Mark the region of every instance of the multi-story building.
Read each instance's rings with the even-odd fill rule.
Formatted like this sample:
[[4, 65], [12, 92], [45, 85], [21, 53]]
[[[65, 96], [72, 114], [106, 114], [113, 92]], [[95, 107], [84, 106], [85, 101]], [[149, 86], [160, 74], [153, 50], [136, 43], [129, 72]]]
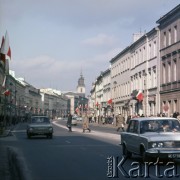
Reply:
[[112, 114], [112, 101], [111, 86], [111, 73], [110, 69], [108, 69], [102, 73], [103, 81], [103, 99], [101, 103], [102, 103], [102, 107], [103, 115], [107, 116], [111, 116]]
[[161, 112], [165, 113], [169, 116], [175, 112], [177, 111], [180, 112], [180, 4], [173, 9], [158, 20], [157, 23], [159, 24], [160, 34], [160, 68], [161, 72], [160, 85], [160, 92]]
[[62, 117], [67, 115], [67, 111], [68, 98], [61, 93], [60, 91], [49, 88], [45, 89], [40, 89], [41, 95], [42, 108], [45, 115], [47, 115], [53, 118], [58, 117]]

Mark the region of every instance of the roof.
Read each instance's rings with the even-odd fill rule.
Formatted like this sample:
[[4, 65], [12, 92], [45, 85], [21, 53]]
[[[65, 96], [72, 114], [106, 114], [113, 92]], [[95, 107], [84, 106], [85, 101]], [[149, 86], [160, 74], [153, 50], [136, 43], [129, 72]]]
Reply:
[[180, 4], [178, 5], [173, 9], [163, 16], [158, 20], [155, 22], [159, 24], [162, 23], [162, 22], [167, 20], [168, 17], [169, 19], [169, 17], [174, 15], [174, 14], [179, 12], [180, 10]]

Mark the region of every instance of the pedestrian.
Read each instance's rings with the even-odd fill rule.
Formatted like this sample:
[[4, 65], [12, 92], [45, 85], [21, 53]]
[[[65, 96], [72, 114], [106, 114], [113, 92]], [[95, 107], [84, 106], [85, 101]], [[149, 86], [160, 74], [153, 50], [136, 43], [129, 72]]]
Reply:
[[87, 112], [85, 112], [83, 116], [83, 132], [84, 134], [85, 130], [89, 130], [90, 133], [91, 131], [91, 129], [89, 127], [89, 118]]
[[131, 119], [131, 115], [130, 114], [127, 118], [126, 124], [130, 124], [129, 123]]
[[72, 132], [72, 117], [71, 113], [68, 113], [67, 128], [68, 126], [69, 132]]
[[118, 128], [117, 129], [117, 133], [121, 128], [123, 132], [124, 130], [125, 121], [123, 115], [119, 114], [118, 116], [117, 114], [116, 120], [116, 124]]

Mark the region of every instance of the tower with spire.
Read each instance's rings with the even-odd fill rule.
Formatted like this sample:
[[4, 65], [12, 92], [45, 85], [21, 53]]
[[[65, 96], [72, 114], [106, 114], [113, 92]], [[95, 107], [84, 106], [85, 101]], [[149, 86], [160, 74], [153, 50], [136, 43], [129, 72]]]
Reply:
[[86, 95], [85, 94], [85, 89], [84, 78], [82, 74], [82, 72], [81, 70], [80, 77], [78, 80], [77, 91], [77, 93], [82, 94]]

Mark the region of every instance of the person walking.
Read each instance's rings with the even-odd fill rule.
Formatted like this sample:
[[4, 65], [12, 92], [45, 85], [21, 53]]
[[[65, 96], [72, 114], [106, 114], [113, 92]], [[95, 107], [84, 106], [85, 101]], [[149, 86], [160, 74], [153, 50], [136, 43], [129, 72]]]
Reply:
[[123, 116], [124, 115], [119, 114], [119, 116], [118, 114], [116, 118], [117, 132], [118, 132], [121, 128], [123, 132], [124, 130], [125, 120]]
[[85, 130], [89, 130], [90, 133], [91, 131], [91, 129], [89, 127], [89, 118], [86, 111], [83, 116], [83, 132], [84, 134]]
[[68, 113], [67, 128], [68, 126], [69, 132], [72, 132], [72, 117], [71, 113]]

